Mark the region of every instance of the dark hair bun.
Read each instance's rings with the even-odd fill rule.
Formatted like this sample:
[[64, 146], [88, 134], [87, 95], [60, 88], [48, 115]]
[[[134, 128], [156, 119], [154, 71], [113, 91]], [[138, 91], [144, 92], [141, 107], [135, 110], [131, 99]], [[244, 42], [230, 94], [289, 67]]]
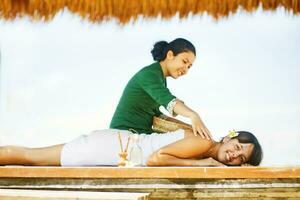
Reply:
[[166, 50], [167, 52], [168, 42], [164, 41], [160, 41], [155, 43], [153, 49], [151, 51], [152, 56], [155, 61], [161, 61], [165, 59], [166, 53], [165, 54]]

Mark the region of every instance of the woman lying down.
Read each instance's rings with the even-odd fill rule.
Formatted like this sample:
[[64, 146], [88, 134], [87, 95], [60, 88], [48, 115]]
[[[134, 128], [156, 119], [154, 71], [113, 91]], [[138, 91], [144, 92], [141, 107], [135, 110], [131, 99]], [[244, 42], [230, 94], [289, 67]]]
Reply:
[[[262, 157], [262, 149], [257, 139], [252, 133], [244, 131], [237, 131], [235, 135], [229, 135], [224, 137], [220, 142], [204, 139], [199, 136], [195, 136], [192, 131], [180, 129], [172, 133], [141, 135], [142, 139], [139, 144], [142, 150], [143, 165], [150, 166], [222, 166], [224, 165], [237, 166], [248, 164], [256, 166], [260, 164]], [[68, 143], [41, 148], [30, 148], [18, 146], [4, 146], [0, 147], [0, 165], [21, 165], [44, 166], [88, 166], [111, 165], [118, 165], [120, 149], [120, 139], [125, 142], [132, 132], [124, 130], [109, 129], [92, 132], [88, 135], [81, 136]], [[128, 149], [130, 150], [133, 143], [129, 141]], [[121, 135], [118, 139], [118, 131]]]

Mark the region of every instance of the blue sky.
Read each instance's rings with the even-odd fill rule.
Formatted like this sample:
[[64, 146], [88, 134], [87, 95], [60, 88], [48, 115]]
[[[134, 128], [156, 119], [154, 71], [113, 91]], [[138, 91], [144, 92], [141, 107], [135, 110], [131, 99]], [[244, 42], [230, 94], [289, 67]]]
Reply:
[[[263, 12], [259, 10], [251, 14], [239, 12], [235, 15], [217, 22], [206, 15], [191, 17], [182, 21], [175, 17], [168, 21], [158, 19], [152, 20], [139, 19], [136, 23], [120, 27], [114, 21], [103, 24], [92, 24], [66, 12], [57, 15], [53, 21], [47, 23], [35, 22], [25, 19], [9, 22], [0, 21], [0, 48], [2, 57], [1, 61], [0, 82], [0, 143], [25, 145], [34, 147], [66, 142], [82, 134], [86, 134], [93, 130], [107, 128], [122, 91], [130, 77], [141, 68], [153, 62], [150, 52], [155, 41], [162, 40], [170, 41], [178, 37], [184, 37], [193, 42], [197, 50], [197, 56], [193, 67], [187, 75], [177, 80], [168, 79], [168, 85], [174, 95], [198, 112], [217, 140], [231, 129], [251, 131], [256, 134], [263, 146], [265, 154], [263, 165], [299, 165], [300, 149], [298, 145], [300, 141], [300, 76], [300, 18], [280, 9], [275, 12]], [[186, 118], [178, 118], [188, 122]]]

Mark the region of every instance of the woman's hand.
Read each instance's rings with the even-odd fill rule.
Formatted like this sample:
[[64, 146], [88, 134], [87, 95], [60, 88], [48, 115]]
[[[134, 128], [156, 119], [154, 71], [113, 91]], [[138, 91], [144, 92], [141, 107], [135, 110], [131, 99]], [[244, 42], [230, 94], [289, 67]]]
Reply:
[[243, 163], [245, 164], [241, 164], [241, 166], [246, 167], [256, 167], [252, 165], [247, 163]]
[[197, 113], [193, 113], [190, 118], [191, 120], [193, 132], [196, 137], [198, 134], [204, 139], [211, 140], [212, 138], [211, 134], [202, 121], [200, 117]]
[[207, 163], [208, 166], [213, 166], [226, 167], [226, 165], [210, 157], [211, 158], [205, 158], [207, 159], [198, 160], [201, 162], [200, 165], [201, 166], [203, 166], [203, 160], [206, 164]]

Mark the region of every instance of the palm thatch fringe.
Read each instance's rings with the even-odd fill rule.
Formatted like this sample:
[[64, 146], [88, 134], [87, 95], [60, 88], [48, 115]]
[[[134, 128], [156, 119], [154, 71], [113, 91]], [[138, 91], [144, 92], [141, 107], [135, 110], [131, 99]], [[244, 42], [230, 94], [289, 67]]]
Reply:
[[167, 19], [179, 13], [180, 18], [185, 18], [190, 14], [194, 15], [206, 13], [216, 19], [222, 18], [234, 13], [240, 8], [247, 12], [251, 12], [255, 10], [260, 6], [265, 10], [274, 10], [281, 7], [295, 15], [299, 14], [300, 8], [300, 0], [0, 0], [0, 17], [8, 20], [12, 20], [20, 17], [27, 16], [34, 20], [50, 20], [59, 12], [66, 8], [73, 13], [79, 14], [82, 18], [90, 20], [92, 22], [101, 22], [113, 19], [117, 19], [119, 23], [124, 24], [131, 20], [136, 20], [140, 16], [147, 18], [154, 18], [160, 16], [164, 19]]

